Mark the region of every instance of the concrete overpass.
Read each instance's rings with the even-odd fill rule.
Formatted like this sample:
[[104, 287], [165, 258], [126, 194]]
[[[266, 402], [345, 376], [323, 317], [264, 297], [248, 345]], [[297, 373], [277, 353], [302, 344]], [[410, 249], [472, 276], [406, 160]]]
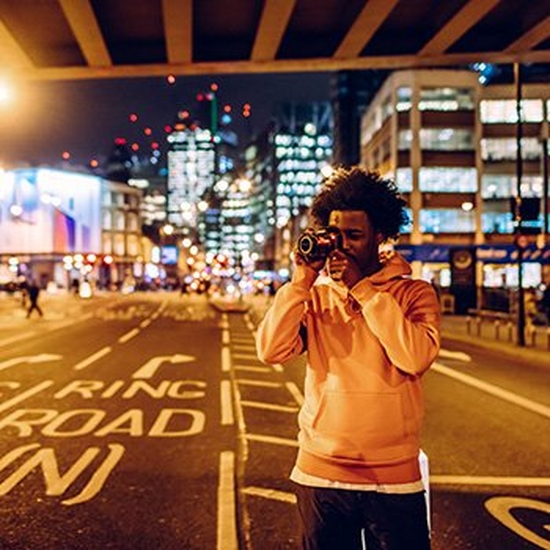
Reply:
[[0, 65], [4, 71], [34, 79], [58, 80], [185, 75], [325, 71], [351, 69], [390, 69], [453, 66], [483, 61], [491, 63], [550, 63], [550, 0], [179, 0], [1, 0], [0, 5]]

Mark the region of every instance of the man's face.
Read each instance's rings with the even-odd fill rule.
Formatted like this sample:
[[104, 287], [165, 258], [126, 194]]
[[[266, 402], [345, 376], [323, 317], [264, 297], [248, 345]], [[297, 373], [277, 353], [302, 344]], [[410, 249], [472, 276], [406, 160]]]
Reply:
[[339, 229], [342, 235], [343, 243], [342, 251], [346, 254], [346, 256], [355, 262], [364, 276], [370, 275], [379, 268], [378, 246], [380, 241], [380, 235], [375, 232], [365, 211], [355, 210], [346, 211], [335, 210], [331, 212], [329, 219], [329, 226]]

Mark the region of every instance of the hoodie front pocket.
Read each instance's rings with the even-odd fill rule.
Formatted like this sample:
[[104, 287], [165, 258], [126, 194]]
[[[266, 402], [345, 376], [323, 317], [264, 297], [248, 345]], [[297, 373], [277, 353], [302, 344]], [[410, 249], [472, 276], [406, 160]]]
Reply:
[[397, 446], [402, 443], [405, 436], [404, 421], [400, 395], [396, 393], [346, 392], [329, 390], [323, 394], [318, 411], [312, 426], [317, 435], [316, 439], [321, 451], [352, 458], [361, 458], [378, 449]]

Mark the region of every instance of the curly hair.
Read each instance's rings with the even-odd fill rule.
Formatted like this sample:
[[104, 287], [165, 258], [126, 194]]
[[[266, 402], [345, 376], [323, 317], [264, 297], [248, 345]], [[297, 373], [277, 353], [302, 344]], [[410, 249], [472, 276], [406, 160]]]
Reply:
[[385, 240], [398, 237], [401, 226], [406, 224], [409, 220], [405, 210], [406, 203], [400, 196], [398, 189], [391, 180], [381, 178], [379, 174], [359, 166], [337, 167], [325, 181], [322, 188], [314, 200], [311, 207], [311, 214], [317, 223], [323, 226], [328, 225], [330, 214], [332, 210], [359, 210], [365, 212], [375, 231], [381, 234]]

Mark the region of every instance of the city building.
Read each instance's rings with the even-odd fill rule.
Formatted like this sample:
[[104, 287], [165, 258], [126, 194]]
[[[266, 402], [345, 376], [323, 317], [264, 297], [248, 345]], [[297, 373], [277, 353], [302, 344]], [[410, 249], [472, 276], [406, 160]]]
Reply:
[[[543, 205], [548, 203], [548, 152], [547, 148], [550, 96], [549, 86], [530, 84], [522, 86], [521, 117], [523, 134], [520, 142], [522, 175], [520, 193], [517, 184], [517, 130], [516, 87], [512, 85], [481, 85], [476, 72], [465, 70], [421, 70], [392, 72], [363, 116], [361, 135], [361, 163], [393, 179], [409, 204], [411, 224], [405, 230], [398, 246], [411, 261], [416, 274], [443, 287], [450, 287], [456, 299], [456, 311], [464, 312], [471, 307], [484, 307], [497, 296], [500, 289], [511, 289], [518, 284], [517, 233], [532, 233], [523, 237], [523, 286], [531, 287], [550, 282], [550, 251], [544, 222]], [[520, 231], [515, 206], [518, 195], [522, 199], [524, 210]]]
[[258, 265], [268, 271], [277, 270], [286, 277], [289, 269], [290, 244], [304, 222], [304, 216], [320, 186], [323, 178], [322, 170], [332, 162], [332, 110], [329, 102], [316, 102], [306, 104], [286, 103], [280, 105], [272, 125], [250, 145], [245, 153], [245, 176], [251, 183], [250, 207], [253, 227], [251, 249], [258, 253]]
[[123, 282], [126, 277], [140, 277], [147, 255], [147, 248], [141, 237], [141, 220], [139, 214], [141, 191], [121, 183], [113, 182], [89, 174], [41, 168], [26, 168], [0, 172], [0, 263], [8, 265], [14, 277], [31, 278], [45, 288], [50, 282], [57, 287], [69, 287], [74, 280], [81, 281], [85, 279], [105, 287]]

